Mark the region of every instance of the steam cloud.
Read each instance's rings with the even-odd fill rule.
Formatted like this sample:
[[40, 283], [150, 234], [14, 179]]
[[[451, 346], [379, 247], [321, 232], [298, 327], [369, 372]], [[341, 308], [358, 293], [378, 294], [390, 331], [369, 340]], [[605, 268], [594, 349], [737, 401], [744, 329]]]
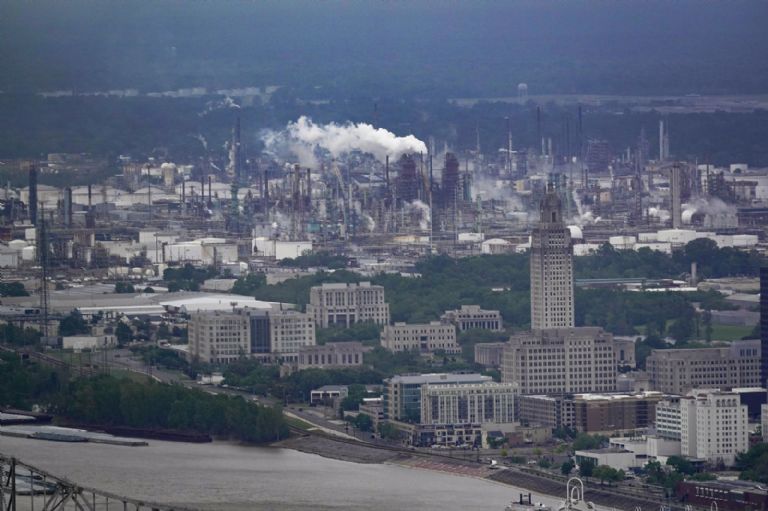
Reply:
[[299, 165], [317, 168], [318, 162], [315, 152], [317, 148], [327, 151], [332, 157], [337, 158], [354, 151], [371, 154], [379, 161], [383, 163], [387, 155], [394, 160], [407, 153], [427, 153], [426, 144], [412, 135], [400, 137], [383, 128], [377, 128], [365, 123], [355, 123], [318, 125], [306, 116], [302, 116], [295, 122], [290, 122], [282, 132], [267, 132], [263, 137], [267, 150], [276, 153], [286, 149], [299, 159]]

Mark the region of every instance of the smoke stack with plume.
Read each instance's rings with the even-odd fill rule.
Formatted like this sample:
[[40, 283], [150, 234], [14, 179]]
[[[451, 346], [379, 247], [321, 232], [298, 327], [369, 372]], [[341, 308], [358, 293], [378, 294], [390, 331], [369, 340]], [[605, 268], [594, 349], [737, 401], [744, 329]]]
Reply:
[[262, 137], [268, 150], [274, 152], [287, 149], [297, 157], [301, 166], [317, 167], [318, 162], [314, 152], [317, 148], [327, 151], [332, 157], [337, 158], [354, 151], [372, 154], [379, 162], [384, 163], [388, 154], [397, 159], [401, 154], [416, 153], [427, 153], [426, 144], [412, 135], [401, 137], [383, 128], [378, 128], [366, 123], [356, 123], [318, 125], [306, 116], [302, 116], [295, 122], [290, 122], [282, 132], [269, 131]]

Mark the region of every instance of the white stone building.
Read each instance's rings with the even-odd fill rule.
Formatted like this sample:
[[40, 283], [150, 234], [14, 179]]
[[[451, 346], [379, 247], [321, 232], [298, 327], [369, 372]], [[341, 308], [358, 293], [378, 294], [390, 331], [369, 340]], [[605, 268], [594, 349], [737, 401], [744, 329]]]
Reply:
[[315, 345], [315, 328], [313, 319], [306, 314], [290, 309], [275, 308], [264, 310], [244, 308], [231, 311], [213, 311], [192, 313], [188, 325], [190, 354], [194, 360], [214, 364], [228, 364], [242, 357], [255, 358], [280, 361], [297, 363], [299, 351], [302, 347]]
[[326, 328], [330, 326], [337, 325], [348, 327], [353, 324], [361, 322], [372, 322], [379, 325], [387, 325], [390, 319], [389, 306], [384, 300], [384, 286], [372, 285], [368, 282], [362, 282], [358, 284], [332, 283], [326, 283], [319, 286], [315, 286], [310, 289], [310, 300], [307, 306], [307, 313], [312, 316], [319, 327]]
[[478, 329], [494, 331], [503, 331], [501, 313], [497, 310], [483, 310], [477, 305], [462, 305], [460, 309], [447, 311], [441, 316], [441, 322], [455, 324], [459, 331], [464, 331], [474, 329]]
[[427, 324], [408, 324], [399, 322], [392, 325], [386, 325], [382, 331], [380, 338], [382, 347], [393, 352], [410, 351], [417, 351], [421, 353], [433, 353], [437, 351], [443, 351], [449, 354], [461, 353], [461, 347], [457, 342], [455, 325], [449, 324], [444, 324], [440, 322], [431, 322]]
[[680, 399], [681, 417], [681, 455], [708, 460], [712, 464], [723, 463], [727, 466], [732, 466], [738, 453], [746, 451], [749, 447], [747, 405], [742, 405], [737, 394], [718, 391], [695, 391]]

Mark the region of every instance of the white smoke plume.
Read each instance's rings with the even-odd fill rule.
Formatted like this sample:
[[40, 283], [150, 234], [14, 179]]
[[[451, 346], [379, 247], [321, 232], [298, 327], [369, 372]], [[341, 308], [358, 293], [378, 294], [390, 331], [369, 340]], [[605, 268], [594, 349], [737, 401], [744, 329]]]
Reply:
[[426, 231], [430, 229], [431, 217], [431, 211], [429, 205], [419, 200], [415, 200], [407, 205], [407, 213], [413, 217], [419, 223], [419, 227], [421, 230]]
[[693, 215], [697, 213], [704, 215], [703, 224], [704, 228], [732, 228], [738, 226], [737, 208], [733, 205], [727, 204], [720, 199], [715, 197], [707, 199], [699, 197], [694, 199], [689, 203], [683, 205], [682, 220], [684, 224], [691, 224], [693, 220]]
[[332, 157], [337, 158], [354, 151], [371, 154], [380, 162], [384, 162], [387, 155], [394, 160], [407, 153], [427, 153], [426, 144], [412, 135], [401, 137], [383, 128], [377, 128], [365, 123], [328, 124], [324, 125], [315, 124], [309, 117], [302, 116], [295, 122], [290, 122], [282, 132], [269, 131], [262, 137], [268, 151], [277, 152], [287, 147], [299, 160], [300, 165], [317, 168], [318, 164], [315, 150], [320, 149], [328, 152]]
[[671, 216], [670, 212], [664, 209], [653, 207], [648, 208], [648, 215], [653, 218], [657, 219], [662, 223], [670, 221]]
[[580, 227], [591, 224], [594, 224], [601, 221], [602, 217], [595, 217], [592, 211], [583, 204], [578, 193], [574, 189], [572, 192], [572, 197], [578, 213], [571, 219], [569, 223]]
[[212, 112], [217, 110], [224, 109], [240, 109], [241, 107], [236, 103], [234, 99], [226, 95], [223, 99], [219, 100], [213, 100], [207, 102], [203, 111], [198, 113], [198, 117], [203, 117]]

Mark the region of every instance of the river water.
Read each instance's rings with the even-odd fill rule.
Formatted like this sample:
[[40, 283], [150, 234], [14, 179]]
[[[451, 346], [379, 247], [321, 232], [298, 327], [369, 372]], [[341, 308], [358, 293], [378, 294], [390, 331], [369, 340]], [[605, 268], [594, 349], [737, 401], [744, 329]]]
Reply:
[[[84, 485], [131, 497], [198, 508], [229, 510], [369, 510], [374, 511], [429, 510], [458, 510], [501, 511], [521, 491], [512, 487], [478, 479], [387, 464], [360, 464], [335, 460], [282, 448], [246, 447], [229, 443], [194, 444], [152, 441], [146, 447], [129, 447], [86, 443], [72, 444], [0, 436], [0, 453], [15, 456], [25, 462]], [[554, 505], [558, 499], [534, 496], [534, 500]]]

